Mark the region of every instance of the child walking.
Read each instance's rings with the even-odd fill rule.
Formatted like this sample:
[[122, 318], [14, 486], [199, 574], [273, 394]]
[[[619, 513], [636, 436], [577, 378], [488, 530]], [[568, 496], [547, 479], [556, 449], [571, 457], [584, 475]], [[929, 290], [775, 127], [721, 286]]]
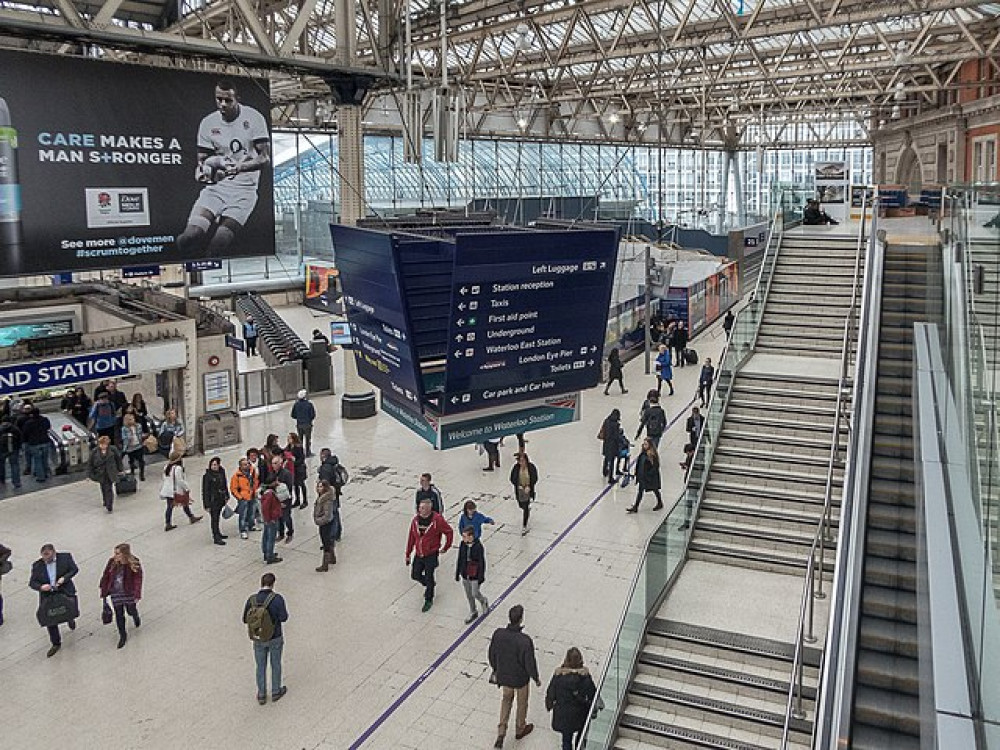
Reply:
[[480, 616], [476, 606], [477, 601], [482, 605], [482, 614], [485, 615], [489, 607], [488, 599], [480, 592], [480, 587], [485, 581], [485, 573], [486, 565], [484, 547], [476, 536], [474, 527], [470, 525], [464, 528], [461, 533], [462, 539], [459, 550], [456, 573], [456, 581], [461, 580], [471, 611], [470, 616], [465, 620], [465, 624], [471, 624]]

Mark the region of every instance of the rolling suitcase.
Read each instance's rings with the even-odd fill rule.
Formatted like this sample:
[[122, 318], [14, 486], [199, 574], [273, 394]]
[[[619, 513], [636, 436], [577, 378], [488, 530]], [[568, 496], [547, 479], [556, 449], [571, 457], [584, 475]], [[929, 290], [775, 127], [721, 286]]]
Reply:
[[694, 365], [698, 363], [698, 355], [696, 351], [687, 347], [683, 352], [684, 361], [690, 365]]
[[135, 476], [131, 474], [122, 474], [115, 483], [115, 487], [118, 495], [134, 494], [137, 490], [137, 481]]

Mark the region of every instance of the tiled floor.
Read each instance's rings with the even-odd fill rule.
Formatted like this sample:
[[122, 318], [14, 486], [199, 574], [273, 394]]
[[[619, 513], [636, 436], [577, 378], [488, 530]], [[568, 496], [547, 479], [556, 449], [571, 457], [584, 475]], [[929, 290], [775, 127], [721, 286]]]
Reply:
[[[230, 520], [228, 546], [212, 546], [207, 521], [165, 534], [157, 481], [146, 481], [137, 494], [119, 500], [112, 516], [103, 511], [96, 486], [85, 482], [0, 500], [0, 541], [14, 549], [15, 570], [3, 580], [6, 622], [0, 630], [0, 680], [5, 707], [0, 748], [70, 747], [75, 748], [351, 748], [414, 683], [419, 683], [369, 736], [364, 748], [489, 748], [495, 736], [499, 701], [497, 690], [487, 682], [486, 648], [492, 630], [505, 624], [508, 607], [519, 602], [526, 608], [526, 630], [535, 640], [544, 687], [569, 646], [580, 646], [591, 669], [598, 674], [644, 542], [660, 517], [648, 502], [635, 517], [624, 513], [633, 491], [616, 489], [594, 502], [603, 489], [597, 430], [611, 407], [621, 408], [626, 429], [634, 429], [644, 392], [652, 383], [639, 358], [625, 368], [629, 394], [605, 396], [599, 388], [584, 393], [581, 422], [528, 435], [528, 450], [541, 474], [530, 534], [522, 538], [506, 475], [514, 445], [503, 448], [504, 472], [483, 474], [483, 461], [472, 446], [438, 453], [384, 414], [358, 423], [339, 420], [339, 397], [319, 398], [315, 447], [330, 446], [353, 472], [344, 499], [345, 536], [332, 572], [317, 574], [318, 542], [310, 510], [297, 512], [295, 542], [280, 549], [286, 561], [272, 568], [289, 608], [284, 665], [288, 696], [279, 704], [259, 707], [254, 699], [252, 651], [240, 618], [243, 604], [264, 571], [257, 538], [241, 542]], [[404, 546], [417, 476], [431, 470], [446, 499], [450, 519], [469, 496], [498, 521], [484, 535], [489, 564], [484, 592], [499, 609], [470, 629], [462, 624], [468, 607], [453, 574], [454, 551], [444, 556], [436, 603], [429, 614], [420, 613], [421, 593], [404, 566]], [[47, 636], [33, 618], [38, 598], [27, 587], [28, 571], [41, 543], [50, 541], [77, 557], [82, 613], [77, 631], [65, 634], [62, 652], [46, 660]], [[97, 581], [114, 544], [128, 540], [146, 568], [143, 623], [119, 652], [113, 626], [101, 626]], [[679, 493], [683, 419], [662, 442], [665, 499]], [[243, 435], [258, 444], [269, 431], [284, 434], [291, 427], [287, 404], [243, 420]], [[677, 395], [665, 400], [669, 418], [685, 416], [695, 389], [698, 367], [675, 369]], [[549, 749], [556, 743], [540, 694], [533, 694], [529, 716], [538, 729], [518, 746]], [[718, 356], [723, 337], [716, 327], [694, 342], [703, 356]], [[306, 339], [317, 320], [304, 308], [287, 316]], [[199, 480], [208, 460], [201, 456], [187, 461], [189, 477]], [[221, 452], [227, 470], [235, 466], [238, 450]]]

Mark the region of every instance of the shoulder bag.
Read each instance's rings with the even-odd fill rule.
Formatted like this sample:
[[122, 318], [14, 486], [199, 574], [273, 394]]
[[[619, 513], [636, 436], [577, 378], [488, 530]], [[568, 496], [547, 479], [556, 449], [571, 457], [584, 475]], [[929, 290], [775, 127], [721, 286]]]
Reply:
[[181, 506], [189, 506], [191, 502], [190, 492], [186, 490], [179, 492], [177, 488], [176, 473], [178, 466], [175, 465], [171, 472], [173, 479], [174, 488], [173, 503], [174, 507]]

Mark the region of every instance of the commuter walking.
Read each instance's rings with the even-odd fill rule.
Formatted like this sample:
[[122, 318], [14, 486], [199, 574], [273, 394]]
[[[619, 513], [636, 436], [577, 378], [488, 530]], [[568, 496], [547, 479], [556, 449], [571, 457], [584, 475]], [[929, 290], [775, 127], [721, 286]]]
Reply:
[[608, 484], [614, 484], [616, 480], [615, 471], [615, 465], [620, 451], [621, 439], [624, 435], [620, 422], [620, 412], [617, 408], [612, 410], [603, 422], [597, 438], [602, 441], [602, 454], [603, 458], [602, 475], [608, 480]]
[[291, 507], [295, 508], [299, 507], [304, 508], [308, 507], [306, 484], [308, 476], [306, 460], [306, 454], [299, 438], [295, 433], [288, 433], [288, 443], [285, 449], [285, 455], [292, 455], [292, 471], [293, 477], [294, 499]]
[[248, 315], [243, 325], [243, 334], [246, 347], [246, 353], [248, 357], [257, 356], [257, 345], [259, 330], [252, 316]]
[[641, 451], [636, 462], [635, 475], [637, 486], [637, 496], [634, 504], [625, 510], [629, 513], [636, 513], [643, 497], [646, 492], [652, 492], [657, 500], [654, 510], [661, 510], [663, 506], [660, 490], [661, 486], [661, 480], [659, 458], [651, 438], [646, 438], [643, 442]]
[[660, 440], [667, 426], [667, 415], [659, 403], [659, 397], [656, 392], [650, 391], [648, 402], [648, 406], [642, 413], [639, 426], [635, 436], [635, 440], [638, 440], [644, 428], [648, 437], [654, 446], [658, 446]]
[[295, 420], [297, 435], [300, 442], [304, 444], [306, 456], [312, 456], [311, 445], [312, 432], [316, 414], [316, 409], [312, 402], [308, 400], [306, 389], [300, 389], [297, 394], [297, 399], [291, 410], [291, 418]]
[[697, 394], [700, 401], [700, 406], [703, 408], [707, 407], [710, 398], [711, 390], [715, 376], [715, 369], [710, 358], [706, 358], [699, 375], [698, 388]]
[[491, 437], [481, 444], [488, 458], [488, 466], [483, 469], [483, 471], [492, 471], [496, 468], [500, 468], [500, 446], [502, 442], [502, 437]]
[[[80, 571], [71, 554], [67, 552], [57, 552], [52, 544], [44, 544], [40, 551], [41, 558], [33, 563], [29, 583], [30, 588], [39, 592], [40, 601], [39, 614], [40, 624], [47, 628], [51, 645], [47, 653], [48, 658], [54, 656], [61, 648], [60, 624], [65, 622], [71, 631], [76, 629], [75, 617], [79, 615], [75, 585], [72, 579]], [[58, 610], [58, 615], [53, 615], [53, 610]]]
[[667, 346], [661, 343], [658, 348], [658, 353], [655, 362], [655, 368], [657, 380], [657, 386], [656, 391], [658, 396], [662, 394], [662, 385], [665, 381], [670, 389], [668, 395], [674, 395], [674, 390], [672, 382], [672, 371], [671, 356]]
[[672, 333], [670, 345], [674, 353], [674, 365], [681, 367], [686, 366], [684, 355], [684, 351], [687, 347], [689, 339], [689, 333], [683, 321], [678, 321], [677, 325]]
[[167, 464], [164, 468], [160, 491], [160, 498], [166, 502], [165, 521], [165, 531], [169, 532], [177, 527], [172, 524], [172, 516], [175, 505], [181, 507], [192, 525], [203, 519], [201, 515], [194, 515], [190, 507], [191, 500], [190, 493], [190, 487], [186, 480], [183, 464], [183, 454], [176, 452], [170, 454]]
[[489, 645], [488, 659], [496, 683], [502, 690], [501, 712], [497, 738], [493, 748], [502, 748], [507, 731], [512, 706], [516, 697], [517, 705], [515, 721], [515, 738], [519, 740], [531, 733], [534, 726], [526, 722], [529, 696], [530, 682], [534, 681], [537, 687], [541, 687], [532, 639], [523, 632], [523, 606], [515, 605], [510, 609], [508, 625], [495, 631]]
[[476, 606], [477, 602], [481, 605], [484, 616], [490, 607], [488, 601], [479, 589], [485, 581], [486, 562], [484, 549], [481, 542], [475, 535], [475, 529], [471, 526], [466, 526], [461, 534], [456, 571], [456, 581], [461, 580], [465, 594], [470, 606], [470, 616], [465, 620], [465, 624], [471, 624], [480, 616]]
[[412, 579], [425, 587], [423, 612], [429, 611], [433, 604], [435, 585], [434, 573], [439, 564], [439, 555], [447, 552], [452, 545], [454, 533], [452, 528], [440, 513], [433, 511], [431, 499], [420, 500], [417, 513], [411, 521], [407, 542], [405, 560], [407, 566], [411, 566], [411, 555], [413, 559], [411, 573]]
[[608, 396], [610, 388], [614, 381], [618, 380], [622, 395], [628, 392], [623, 383], [623, 365], [620, 358], [620, 354], [618, 348], [613, 348], [608, 356], [607, 360], [609, 364], [609, 374], [604, 394]]
[[260, 590], [256, 594], [249, 597], [244, 607], [242, 622], [247, 625], [249, 636], [253, 644], [256, 669], [256, 695], [259, 705], [265, 705], [267, 701], [267, 667], [270, 662], [271, 674], [271, 701], [276, 702], [285, 696], [287, 690], [282, 681], [283, 623], [287, 622], [289, 616], [284, 598], [274, 591], [275, 577], [272, 573], [265, 573], [261, 578]]
[[224, 546], [228, 537], [221, 532], [220, 525], [221, 515], [228, 502], [229, 490], [226, 474], [219, 457], [213, 457], [210, 461], [202, 480], [202, 496], [203, 506], [210, 515], [212, 537], [215, 545]]
[[50, 447], [50, 439], [49, 432], [51, 424], [48, 418], [41, 414], [37, 407], [25, 405], [26, 415], [20, 427], [28, 461], [37, 482], [45, 482], [51, 475], [49, 455]]
[[527, 535], [529, 528], [530, 504], [535, 500], [538, 477], [538, 472], [536, 467], [529, 459], [525, 452], [520, 452], [517, 457], [517, 461], [510, 473], [510, 481], [513, 486], [516, 500], [522, 511], [522, 536]]
[[546, 709], [552, 712], [552, 728], [562, 737], [562, 750], [574, 750], [587, 720], [592, 704], [597, 693], [597, 688], [589, 672], [584, 665], [582, 654], [576, 647], [570, 647], [562, 664], [555, 672], [548, 685], [545, 700]]
[[10, 558], [12, 554], [12, 550], [0, 543], [0, 627], [4, 623], [3, 610], [2, 581], [5, 575], [9, 574], [13, 567], [10, 562]]
[[87, 426], [92, 406], [91, 400], [87, 395], [82, 387], [76, 387], [73, 391], [65, 396], [62, 400], [60, 405], [60, 409], [69, 415], [81, 425]]
[[322, 564], [316, 568], [316, 572], [325, 572], [329, 571], [329, 566], [337, 562], [335, 552], [336, 526], [339, 516], [339, 496], [333, 487], [325, 480], [321, 479], [317, 483], [317, 497], [313, 510], [313, 519], [318, 528], [323, 553]]
[[735, 316], [731, 308], [726, 313], [726, 314], [722, 324], [722, 327], [726, 335], [727, 341], [731, 336], [732, 330], [735, 320]]
[[689, 443], [696, 446], [704, 426], [704, 417], [702, 416], [698, 407], [693, 407], [690, 415], [687, 419], [685, 425], [685, 429], [689, 437]]
[[128, 457], [130, 473], [134, 476], [138, 466], [140, 481], [145, 481], [145, 448], [143, 444], [143, 431], [137, 420], [138, 418], [134, 412], [126, 414], [123, 418], [123, 423], [121, 431], [121, 443], [123, 453]]
[[179, 418], [175, 409], [169, 409], [165, 412], [164, 419], [159, 428], [158, 438], [160, 450], [168, 455], [175, 452], [175, 441], [183, 442], [185, 434], [183, 423]]
[[0, 483], [6, 483], [6, 471], [9, 465], [12, 486], [16, 489], [21, 489], [21, 473], [20, 456], [23, 439], [21, 432], [13, 423], [8, 413], [0, 424]]
[[113, 556], [108, 560], [100, 581], [100, 595], [104, 602], [104, 608], [112, 610], [119, 636], [118, 649], [123, 648], [127, 640], [125, 616], [126, 611], [133, 618], [134, 626], [138, 628], [141, 624], [141, 619], [137, 609], [137, 603], [142, 597], [143, 570], [139, 559], [132, 554], [129, 543], [121, 543], [114, 548]]
[[241, 539], [248, 540], [248, 532], [254, 529], [254, 510], [256, 503], [256, 497], [259, 486], [259, 481], [256, 471], [247, 458], [240, 458], [237, 470], [230, 479], [230, 492], [237, 501], [237, 510], [238, 526]]
[[432, 475], [429, 473], [424, 473], [420, 475], [419, 486], [415, 495], [415, 510], [419, 511], [420, 503], [424, 500], [430, 500], [433, 512], [438, 513], [444, 513], [443, 498], [441, 492], [432, 482]]
[[110, 402], [110, 392], [106, 390], [100, 393], [92, 407], [89, 417], [89, 427], [100, 437], [113, 438], [117, 422], [117, 418], [114, 405]]
[[143, 434], [147, 434], [151, 433], [149, 420], [148, 409], [141, 393], [137, 392], [133, 395], [130, 405], [137, 424], [140, 428]]
[[462, 515], [460, 517], [458, 527], [460, 534], [464, 532], [467, 527], [473, 529], [475, 539], [480, 539], [482, 531], [482, 526], [485, 524], [495, 525], [495, 521], [490, 517], [486, 516], [477, 510], [477, 505], [473, 500], [468, 500], [464, 503]]
[[283, 512], [281, 504], [276, 493], [273, 489], [265, 489], [260, 495], [260, 502], [263, 525], [261, 544], [264, 561], [267, 565], [282, 562], [283, 558], [276, 555], [275, 546], [280, 522]]
[[124, 473], [124, 467], [121, 454], [117, 448], [111, 444], [110, 438], [105, 435], [98, 438], [96, 449], [91, 452], [89, 459], [89, 478], [100, 485], [103, 505], [108, 513], [113, 512], [114, 492], [114, 485], [120, 475]]

